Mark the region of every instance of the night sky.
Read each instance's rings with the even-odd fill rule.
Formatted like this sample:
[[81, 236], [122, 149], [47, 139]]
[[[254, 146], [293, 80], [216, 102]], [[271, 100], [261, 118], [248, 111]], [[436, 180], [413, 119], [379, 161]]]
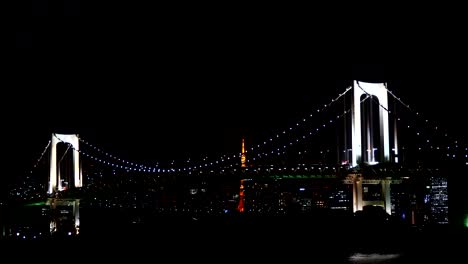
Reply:
[[121, 157], [136, 160], [172, 159], [239, 151], [241, 138], [246, 137], [255, 143], [285, 127], [343, 92], [353, 79], [384, 81], [409, 104], [450, 129], [460, 138], [468, 133], [461, 125], [467, 113], [464, 96], [456, 94], [465, 89], [466, 57], [465, 44], [455, 24], [417, 23], [403, 26], [404, 31], [376, 25], [369, 33], [360, 28], [352, 28], [344, 21], [335, 26], [319, 19], [267, 11], [260, 8], [221, 7], [217, 12], [202, 7], [172, 6], [144, 6], [113, 1], [90, 5], [75, 1], [41, 1], [19, 2], [16, 8], [15, 33], [12, 56], [12, 81], [5, 89], [11, 92], [2, 102], [4, 117], [2, 129], [6, 139], [6, 149], [14, 154], [7, 156], [9, 169], [19, 165], [20, 171], [27, 171], [48, 141], [52, 132], [65, 133], [78, 133], [85, 139]]

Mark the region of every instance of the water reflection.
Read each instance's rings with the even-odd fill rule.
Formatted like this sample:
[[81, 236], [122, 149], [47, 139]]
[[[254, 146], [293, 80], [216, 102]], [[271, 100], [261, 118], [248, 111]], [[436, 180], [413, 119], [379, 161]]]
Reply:
[[401, 256], [400, 254], [384, 254], [374, 253], [370, 254], [354, 253], [356, 254], [352, 254], [349, 258], [350, 263], [398, 263], [399, 260]]

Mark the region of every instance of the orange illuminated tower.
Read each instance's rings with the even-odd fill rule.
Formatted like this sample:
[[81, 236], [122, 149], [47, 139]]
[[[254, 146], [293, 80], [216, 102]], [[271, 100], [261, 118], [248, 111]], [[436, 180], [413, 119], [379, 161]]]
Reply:
[[[243, 213], [244, 211], [245, 196], [244, 193], [244, 182], [243, 178], [240, 182], [240, 186], [239, 199], [238, 208], [237, 208], [239, 212]], [[242, 139], [241, 158], [241, 167], [244, 168], [246, 167], [246, 160], [245, 147], [244, 138]]]
[[243, 213], [245, 209], [245, 201], [244, 186], [244, 182], [243, 178], [240, 182], [240, 188], [239, 199], [238, 208], [237, 208], [240, 213]]
[[242, 168], [246, 167], [246, 159], [245, 150], [244, 139], [242, 139], [242, 143], [241, 156], [241, 166]]

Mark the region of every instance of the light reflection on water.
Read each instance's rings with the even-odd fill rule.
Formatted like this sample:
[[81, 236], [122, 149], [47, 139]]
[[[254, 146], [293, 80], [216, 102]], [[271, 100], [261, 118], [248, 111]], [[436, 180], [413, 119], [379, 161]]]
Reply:
[[355, 264], [362, 263], [399, 263], [399, 260], [401, 260], [401, 255], [399, 254], [380, 254], [376, 253], [368, 254], [356, 253], [351, 255], [348, 259], [350, 263], [357, 263]]

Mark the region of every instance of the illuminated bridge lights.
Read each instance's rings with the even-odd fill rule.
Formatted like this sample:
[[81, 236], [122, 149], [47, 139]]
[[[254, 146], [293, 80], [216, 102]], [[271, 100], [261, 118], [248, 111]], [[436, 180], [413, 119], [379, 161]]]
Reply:
[[337, 177], [336, 175], [326, 174], [324, 175], [276, 175], [264, 176], [273, 179], [336, 179]]

